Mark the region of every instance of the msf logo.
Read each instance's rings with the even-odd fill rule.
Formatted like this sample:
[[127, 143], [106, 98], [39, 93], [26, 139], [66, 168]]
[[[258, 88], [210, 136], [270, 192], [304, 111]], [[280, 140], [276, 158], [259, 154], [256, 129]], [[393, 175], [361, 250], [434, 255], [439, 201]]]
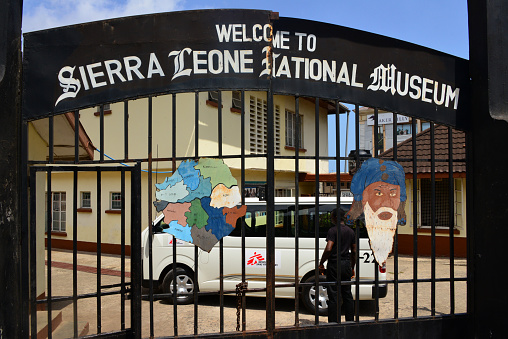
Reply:
[[63, 93], [58, 98], [55, 104], [55, 106], [62, 100], [69, 98], [75, 98], [81, 89], [81, 85], [80, 80], [73, 78], [73, 73], [76, 67], [65, 66], [61, 69], [59, 73], [58, 78], [60, 85], [63, 89]]
[[253, 255], [249, 258], [247, 262], [247, 266], [254, 266], [261, 263], [265, 261], [265, 260], [261, 254], [254, 252], [254, 255]]

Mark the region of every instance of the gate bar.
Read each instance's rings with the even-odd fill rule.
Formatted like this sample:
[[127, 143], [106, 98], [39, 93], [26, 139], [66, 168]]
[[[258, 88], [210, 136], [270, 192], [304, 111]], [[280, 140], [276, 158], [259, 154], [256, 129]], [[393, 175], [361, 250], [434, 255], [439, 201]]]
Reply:
[[373, 157], [376, 158], [378, 157], [379, 153], [379, 123], [378, 118], [379, 114], [378, 112], [378, 108], [374, 108], [374, 153]]
[[315, 203], [314, 208], [315, 212], [314, 223], [315, 263], [315, 305], [315, 324], [319, 326], [319, 289], [320, 285], [319, 278], [319, 210], [319, 160], [320, 162], [319, 153], [319, 98], [315, 96], [315, 108], [314, 117], [315, 129], [314, 133], [315, 141], [315, 153], [314, 157], [315, 173]]
[[129, 147], [129, 119], [128, 100], [125, 100], [124, 103], [124, 157], [125, 159], [129, 159], [129, 151], [128, 153]]
[[[30, 253], [29, 251], [30, 259], [30, 328], [31, 338], [37, 338], [37, 312], [36, 305], [37, 283], [37, 271], [36, 262], [37, 258], [36, 251], [36, 204], [32, 203], [29, 204], [30, 212], [30, 227], [29, 231], [30, 237]], [[36, 201], [36, 181], [35, 174], [36, 172], [33, 167], [30, 170], [30, 175], [29, 179], [30, 183], [30, 201]]]
[[125, 256], [126, 252], [125, 245], [125, 228], [126, 224], [125, 211], [125, 168], [122, 168], [121, 171], [121, 231], [121, 291], [121, 331], [125, 330], [125, 294], [126, 290], [125, 279]]
[[[417, 241], [418, 215], [418, 192], [417, 169], [416, 137], [412, 137], [412, 153], [413, 189], [413, 209], [412, 207], [413, 215], [413, 318], [417, 318], [417, 313], [418, 311], [417, 304], [418, 294], [417, 296], [418, 288], [418, 245]], [[412, 119], [412, 135], [416, 136], [417, 132], [416, 123], [416, 119]]]
[[101, 271], [102, 263], [102, 172], [99, 166], [96, 173], [97, 179], [97, 212], [96, 216], [97, 228], [97, 288], [97, 332], [99, 335], [102, 331], [102, 290], [101, 286], [102, 280], [102, 269]]
[[[198, 287], [198, 276], [199, 268], [198, 247], [194, 245], [194, 266], [195, 264], [194, 273], [194, 287], [193, 291], [194, 307], [194, 335], [198, 335], [198, 304], [199, 302], [197, 285]], [[195, 138], [194, 142], [195, 146], [195, 160], [199, 160], [199, 91], [195, 91], [195, 120], [194, 124], [195, 132]]]
[[[335, 120], [336, 142], [336, 184], [337, 188], [336, 195], [337, 199], [336, 199], [337, 227], [338, 227], [337, 238], [336, 252], [337, 258], [337, 264], [336, 295], [336, 308], [337, 320], [340, 325], [342, 316], [341, 312], [342, 296], [342, 275], [341, 252], [339, 249], [341, 243], [341, 224], [343, 221], [341, 218], [340, 208], [341, 202], [341, 193], [340, 188], [341, 186], [340, 173], [340, 106], [338, 100], [335, 100], [336, 122]], [[359, 245], [356, 250], [359, 251]], [[349, 288], [351, 289], [351, 284]]]
[[[224, 256], [223, 237], [219, 241], [219, 283], [220, 287], [219, 292], [219, 297], [220, 311], [219, 309], [220, 317], [220, 333], [224, 333], [224, 278], [224, 271], [223, 267], [224, 261]], [[222, 92], [220, 89], [218, 92], [218, 112], [217, 116], [218, 122], [218, 158], [222, 159], [222, 100]]]
[[454, 203], [455, 199], [454, 192], [453, 164], [453, 129], [450, 127], [448, 127], [448, 141], [449, 165], [448, 169], [449, 173], [449, 212], [450, 218], [449, 222], [450, 258], [450, 313], [453, 315], [455, 312], [455, 287], [454, 280], [455, 276], [454, 267], [454, 234], [455, 212]]
[[79, 163], [79, 136], [80, 128], [79, 115], [79, 110], [75, 110], [74, 113], [74, 158], [74, 163], [77, 164]]
[[[399, 265], [398, 256], [398, 236], [399, 226], [398, 224], [395, 230], [394, 243], [394, 281], [395, 279], [394, 288], [394, 319], [398, 319], [399, 307], [399, 301], [398, 270], [398, 263]], [[398, 127], [397, 126], [398, 121], [397, 113], [393, 113], [392, 139], [393, 159], [396, 163], [398, 160], [398, 155], [397, 150], [398, 146], [397, 131]], [[415, 135], [412, 136], [414, 139]]]
[[131, 314], [131, 320], [132, 338], [141, 339], [141, 324], [142, 320], [141, 313], [142, 313], [141, 302], [142, 271], [141, 248], [141, 164], [138, 162], [131, 171], [131, 206], [135, 206], [131, 210], [131, 297], [132, 295], [130, 312]]
[[[296, 196], [295, 203], [295, 326], [299, 328], [299, 278], [298, 280], [299, 274], [299, 193], [299, 160], [300, 138], [296, 136], [295, 141], [295, 198]], [[296, 131], [300, 131], [301, 127], [300, 114], [300, 97], [296, 95], [295, 100], [295, 127]]]
[[267, 218], [266, 239], [267, 254], [266, 283], [267, 290], [266, 297], [266, 329], [269, 336], [272, 336], [275, 328], [275, 291], [274, 287], [275, 283], [275, 237], [274, 226], [275, 222], [274, 217], [274, 186], [275, 184], [274, 173], [274, 107], [272, 83], [267, 91], [267, 185], [266, 189], [267, 209]]
[[[50, 213], [49, 211], [52, 205], [52, 188], [51, 190], [52, 180], [51, 169], [48, 170], [47, 177], [47, 193], [46, 202], [48, 211], [47, 216], [47, 258], [47, 288], [48, 296], [47, 294], [48, 301], [47, 306], [48, 334], [50, 339], [51, 339], [52, 335], [52, 268], [51, 270], [52, 264], [52, 212]], [[35, 238], [37, 238], [37, 232], [35, 228], [34, 233]], [[31, 204], [36, 205], [34, 200], [32, 200]], [[38, 308], [35, 304], [31, 307]]]
[[[376, 261], [373, 262], [374, 267], [375, 287], [374, 285], [375, 318], [375, 322], [379, 321], [379, 268], [378, 270], [379, 263]], [[379, 120], [378, 122], [379, 115], [378, 108], [374, 108], [374, 121], [375, 130], [374, 128], [375, 148], [375, 158], [379, 157], [380, 152], [379, 145]], [[384, 145], [384, 140], [383, 141], [383, 147]], [[384, 138], [384, 134], [383, 137]]]
[[152, 209], [152, 205], [151, 201], [152, 197], [152, 170], [153, 166], [152, 162], [153, 152], [152, 146], [153, 120], [153, 114], [152, 97], [148, 96], [148, 115], [147, 138], [148, 166], [147, 184], [148, 195], [147, 204], [148, 220], [146, 220], [149, 230], [149, 265], [150, 273], [149, 300], [150, 298], [149, 307], [150, 331], [150, 335], [154, 337], [154, 320], [153, 297], [153, 257], [152, 259], [153, 247], [152, 243], [153, 239], [152, 221], [153, 223]]
[[55, 116], [51, 115], [48, 120], [49, 128], [48, 145], [48, 149], [49, 155], [48, 153], [49, 159], [49, 163], [54, 163], [54, 117]]
[[104, 161], [105, 148], [104, 146], [105, 142], [104, 137], [104, 106], [102, 103], [100, 106], [100, 151], [101, 149], [100, 156], [100, 162], [103, 163]]
[[[172, 237], [173, 243], [172, 250], [173, 258], [172, 269], [174, 273], [174, 278], [172, 283], [173, 287], [173, 291], [172, 295], [173, 301], [173, 323], [174, 331], [173, 335], [178, 337], [178, 321], [177, 300], [176, 277], [177, 268], [176, 261], [177, 251], [176, 242], [177, 240], [175, 236]], [[176, 157], [177, 153], [176, 142], [177, 141], [176, 134], [177, 131], [176, 126], [177, 111], [176, 98], [177, 100], [176, 93], [172, 93], [172, 155], [173, 159], [172, 164], [172, 172], [174, 173], [176, 170]]]
[[[242, 186], [241, 201], [242, 205], [245, 205], [245, 90], [241, 90], [241, 127], [240, 131], [241, 135], [241, 188]], [[245, 284], [246, 280], [246, 269], [245, 265], [246, 261], [245, 245], [246, 247], [245, 232], [245, 214], [241, 219], [241, 238], [242, 254], [241, 252], [242, 263], [241, 267], [242, 273], [242, 284]], [[245, 332], [246, 330], [246, 293], [242, 288], [242, 331]]]
[[[359, 249], [360, 245], [359, 230], [359, 223], [355, 220], [356, 228], [355, 233], [356, 237], [355, 241], [357, 246], [356, 263], [357, 263], [356, 268], [357, 270], [355, 274], [355, 296], [358, 296], [360, 294], [359, 290], [360, 286], [359, 278], [360, 274], [360, 268]], [[356, 152], [355, 157], [356, 170], [358, 170], [360, 165], [359, 148], [360, 148], [359, 143], [359, 105], [355, 103], [355, 148]], [[359, 311], [359, 298], [357, 297], [355, 299], [355, 316], [356, 322], [360, 322]]]
[[436, 286], [435, 282], [436, 274], [436, 231], [435, 233], [436, 225], [436, 204], [435, 200], [436, 198], [435, 175], [435, 126], [432, 121], [430, 124], [430, 129], [431, 171], [431, 214], [432, 218], [431, 223], [431, 286], [431, 315], [435, 317], [436, 297]]
[[[29, 275], [30, 271], [30, 241], [31, 235], [29, 225], [29, 219], [27, 213], [21, 213], [20, 217], [21, 225], [21, 303], [21, 334], [24, 338], [30, 335], [29, 326], [30, 326], [30, 322], [29, 318], [30, 314], [29, 310], [30, 306], [30, 279]], [[27, 122], [22, 122], [21, 129], [22, 136], [21, 137], [21, 168], [20, 173], [22, 174], [20, 179], [21, 183], [21, 206], [29, 206], [26, 192], [28, 192], [28, 182], [27, 173], [28, 166], [27, 162], [28, 154], [28, 126]], [[29, 213], [32, 213], [31, 208]]]
[[[77, 286], [77, 211], [75, 207], [73, 210], [73, 321], [74, 337], [78, 337], [78, 307], [77, 303], [78, 299]], [[74, 171], [73, 176], [73, 206], [77, 206], [77, 182], [78, 178], [77, 171]]]

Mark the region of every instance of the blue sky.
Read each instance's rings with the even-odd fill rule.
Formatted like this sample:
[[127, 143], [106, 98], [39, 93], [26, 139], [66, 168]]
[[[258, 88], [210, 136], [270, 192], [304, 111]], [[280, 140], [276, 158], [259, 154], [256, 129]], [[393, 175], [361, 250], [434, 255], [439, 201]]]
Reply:
[[[197, 0], [193, 1], [175, 0], [24, 0], [23, 32], [24, 32], [116, 17], [169, 11], [216, 8], [233, 8], [262, 9], [276, 11], [281, 16], [320, 21], [349, 27], [383, 35], [414, 43], [467, 59], [469, 54], [468, 43], [467, 0], [428, 0], [424, 1], [404, 0], [333, 0], [325, 1], [317, 0], [311, 1], [291, 0], [278, 1], [258, 0], [254, 1], [234, 0], [211, 1]], [[335, 155], [335, 142], [330, 142], [330, 155]], [[346, 128], [345, 115], [340, 124]], [[329, 133], [330, 140], [334, 140], [335, 134]], [[350, 146], [354, 137], [350, 132]], [[330, 170], [335, 171], [334, 163]], [[341, 137], [346, 137], [343, 130]], [[350, 120], [355, 121], [352, 114]], [[340, 156], [344, 156], [343, 148]], [[343, 145], [345, 140], [340, 140]], [[333, 118], [330, 123], [334, 124]]]

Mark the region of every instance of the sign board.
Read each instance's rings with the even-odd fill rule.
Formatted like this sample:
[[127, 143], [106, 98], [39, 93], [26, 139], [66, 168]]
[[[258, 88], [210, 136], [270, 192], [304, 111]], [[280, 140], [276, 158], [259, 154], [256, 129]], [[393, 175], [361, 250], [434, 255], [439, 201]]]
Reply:
[[[378, 116], [378, 125], [392, 124], [393, 122], [393, 114], [391, 113], [379, 113]], [[408, 123], [410, 122], [410, 118], [406, 116], [401, 115], [397, 115], [397, 123]], [[367, 125], [374, 125], [375, 123], [375, 119], [374, 114], [370, 114], [372, 115], [367, 115]]]
[[340, 26], [292, 18], [273, 19], [270, 11], [244, 10], [201, 10], [157, 14], [108, 20], [24, 34], [24, 118], [31, 119], [110, 102], [170, 92], [243, 89], [266, 90], [272, 87], [273, 93], [317, 97], [380, 108], [466, 129], [469, 108], [469, 86], [468, 61], [406, 42]]

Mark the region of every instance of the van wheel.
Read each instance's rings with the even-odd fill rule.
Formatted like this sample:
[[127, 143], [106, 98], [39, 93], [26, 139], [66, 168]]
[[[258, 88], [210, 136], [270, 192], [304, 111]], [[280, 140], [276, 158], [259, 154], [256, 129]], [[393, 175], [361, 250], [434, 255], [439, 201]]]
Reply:
[[[315, 286], [306, 286], [303, 290], [303, 302], [308, 311], [315, 315], [315, 309], [316, 291]], [[320, 316], [328, 315], [328, 299], [327, 288], [320, 284], [319, 287], [319, 292], [317, 296], [318, 303], [319, 307], [318, 311]], [[314, 283], [315, 279], [315, 275], [313, 275], [309, 277], [303, 282], [309, 283], [310, 282]], [[319, 275], [319, 282], [321, 283], [326, 281], [326, 277], [322, 275]]]
[[[176, 268], [176, 280], [177, 304], [188, 304], [193, 302], [193, 293], [195, 286], [193, 279], [193, 274], [189, 270], [182, 268]], [[163, 280], [162, 289], [164, 293], [173, 293], [173, 283], [174, 277], [173, 270], [170, 270], [166, 275]], [[173, 303], [173, 297], [169, 295], [169, 301]], [[188, 293], [190, 294], [183, 294]]]

